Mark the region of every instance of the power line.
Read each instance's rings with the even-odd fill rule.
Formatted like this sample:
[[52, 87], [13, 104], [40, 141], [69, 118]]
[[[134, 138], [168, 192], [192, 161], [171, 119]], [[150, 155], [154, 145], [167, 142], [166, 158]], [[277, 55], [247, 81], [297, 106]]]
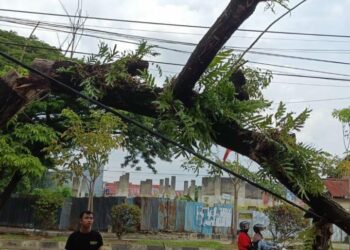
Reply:
[[323, 77], [315, 76], [305, 75], [291, 74], [283, 73], [279, 73], [273, 72], [274, 75], [284, 76], [295, 77], [306, 78], [310, 78], [324, 80], [340, 81], [349, 82], [350, 80], [350, 79], [342, 78]]
[[[324, 77], [305, 75], [292, 74], [284, 73], [277, 73], [274, 71], [271, 72], [275, 75], [286, 76], [294, 77], [309, 78], [313, 78], [323, 80], [341, 81], [348, 82], [350, 81], [350, 79], [344, 78], [340, 78]], [[168, 62], [158, 61], [152, 60], [148, 60], [149, 62], [161, 64], [167, 65], [178, 66], [184, 66], [184, 64]]]
[[0, 55], [10, 61], [48, 80], [54, 84], [69, 91], [79, 97], [84, 99], [100, 108], [101, 108], [119, 117], [124, 121], [137, 127], [149, 133], [153, 136], [157, 137], [179, 148], [220, 169], [264, 191], [289, 204], [302, 210], [302, 211], [311, 213], [320, 218], [323, 217], [300, 206], [263, 186], [254, 182], [247, 178], [230, 170], [218, 163], [209, 159], [204, 156], [185, 146], [155, 131], [132, 119], [110, 107], [92, 98], [85, 95], [73, 88], [68, 85], [49, 76], [31, 67], [12, 57], [1, 51], [0, 50]]
[[[196, 43], [187, 42], [158, 38], [142, 36], [108, 31], [96, 29], [89, 29], [84, 26], [84, 32], [89, 31], [95, 33], [99, 33], [127, 38], [139, 40], [144, 39], [142, 40], [147, 40], [165, 43], [182, 45], [189, 46], [196, 46]], [[33, 26], [40, 22], [41, 27], [43, 25], [51, 27], [68, 29], [70, 32], [71, 26], [61, 23], [55, 23], [36, 20], [25, 19], [8, 17], [0, 17], [0, 21], [8, 22], [12, 22], [19, 23], [23, 25], [28, 25]], [[278, 51], [295, 52], [301, 52], [306, 53], [304, 52], [317, 53], [350, 53], [350, 50], [346, 50], [322, 49], [297, 48], [276, 48], [256, 47], [253, 49], [258, 50]], [[225, 47], [229, 47], [235, 49], [246, 49], [246, 47], [240, 46], [232, 46], [228, 45]], [[5, 18], [5, 20], [1, 20], [1, 18]]]
[[[143, 174], [151, 175], [155, 175], [172, 176], [189, 176], [190, 173], [184, 174], [186, 173], [154, 173], [142, 171], [137, 171], [115, 170], [103, 170], [104, 172], [108, 172], [125, 173]], [[208, 174], [193, 174], [196, 176], [211, 176]]]
[[[296, 56], [281, 54], [263, 52], [252, 50], [250, 50], [246, 53], [254, 54], [286, 58], [313, 61], [327, 63], [347, 65], [350, 65], [349, 62], [321, 59], [304, 57]], [[141, 40], [145, 40], [149, 39], [155, 42], [166, 43], [189, 46], [194, 46], [198, 45], [194, 43], [171, 40], [155, 38], [123, 34], [123, 37], [140, 41]], [[103, 37], [89, 34], [83, 33], [77, 33], [77, 35], [85, 36], [104, 39], [118, 42], [134, 44], [139, 44], [136, 42], [132, 42], [124, 40], [107, 38], [108, 37]], [[176, 49], [164, 47], [157, 45], [155, 45], [157, 48], [171, 51], [189, 54], [193, 52]], [[243, 52], [246, 50], [241, 49], [231, 46], [225, 46], [225, 48], [233, 49], [239, 52]], [[52, 30], [67, 33], [73, 33], [70, 31], [65, 31], [49, 28], [45, 29]]]
[[[287, 55], [283, 54], [279, 54], [273, 53], [262, 52], [251, 50], [246, 53], [271, 56], [275, 57], [279, 57], [295, 59], [312, 61], [328, 63], [339, 64], [346, 65], [350, 65], [350, 62], [346, 62], [330, 60], [313, 58], [304, 57]], [[245, 50], [237, 49], [235, 50], [238, 51], [242, 52]], [[230, 48], [234, 49], [234, 48], [229, 46], [225, 46], [226, 48]]]
[[[350, 87], [348, 84], [347, 86], [343, 85], [339, 85], [323, 84], [306, 83], [288, 82], [283, 82], [275, 81], [271, 81], [270, 84], [280, 84], [293, 85], [308, 86], [323, 87], [327, 87], [344, 88], [350, 88]], [[177, 74], [178, 72], [166, 70], [162, 70], [162, 72], [166, 72], [172, 74]], [[152, 69], [148, 69], [151, 71], [158, 72], [158, 70]]]
[[[339, 78], [323, 77], [306, 75], [302, 75], [283, 73], [279, 73], [273, 70], [273, 74], [283, 76], [298, 77], [307, 78], [311, 78], [324, 80], [345, 81], [350, 81], [350, 79], [343, 78]], [[274, 66], [284, 68], [298, 69], [301, 70], [315, 72], [327, 74], [339, 75], [344, 76], [350, 76], [350, 75], [334, 73], [333, 72], [319, 71], [314, 71], [314, 70], [298, 68], [286, 66], [264, 63], [252, 61], [248, 61], [248, 62], [257, 64]], [[25, 46], [28, 48], [32, 48], [49, 50], [56, 51], [64, 52], [66, 51], [61, 49], [55, 48], [49, 48], [45, 47], [28, 45], [9, 42], [4, 42], [0, 41], [0, 44], [3, 44], [17, 46]], [[167, 65], [178, 66], [184, 66], [184, 64], [167, 62], [156, 61], [152, 60], [147, 60], [151, 63], [155, 63]], [[97, 55], [93, 53], [92, 53], [77, 51], [73, 52], [77, 54], [88, 55]], [[342, 86], [337, 86], [340, 87], [344, 87]], [[67, 51], [70, 52], [72, 51]]]
[[[299, 77], [308, 78], [312, 78], [325, 80], [346, 81], [350, 81], [350, 79], [340, 78], [333, 78], [323, 77], [304, 75], [300, 75], [284, 73], [279, 73], [273, 70], [273, 74], [283, 76]], [[0, 44], [3, 44], [17, 46], [21, 46], [19, 47], [25, 46], [28, 48], [42, 49], [47, 50], [55, 51], [66, 52], [66, 50], [56, 48], [52, 48], [37, 46], [28, 45], [9, 42], [4, 42], [0, 41]], [[247, 62], [254, 63], [264, 65], [270, 65], [278, 67], [285, 68], [297, 69], [307, 71], [316, 72], [320, 73], [337, 75], [344, 76], [350, 76], [350, 75], [334, 73], [330, 72], [322, 71], [317, 71], [306, 69], [277, 65], [258, 62], [249, 61]], [[167, 65], [178, 66], [184, 66], [184, 64], [167, 62], [156, 61], [152, 60], [147, 60], [151, 63], [155, 63]], [[74, 53], [78, 54], [87, 55], [95, 55], [97, 54], [91, 53], [78, 51], [74, 51]], [[67, 52], [71, 52], [70, 50]], [[177, 72], [172, 72], [175, 73]]]
[[[135, 23], [151, 25], [166, 26], [181, 27], [190, 28], [209, 29], [211, 26], [196, 25], [178, 24], [174, 23], [156, 22], [146, 21], [134, 20], [122, 19], [110, 18], [106, 18], [90, 16], [82, 16], [62, 14], [58, 14], [46, 12], [26, 11], [22, 10], [6, 9], [0, 9], [0, 11], [7, 12], [33, 14], [51, 16], [64, 17], [69, 18], [69, 17], [73, 18], [77, 18], [97, 20], [111, 21], [118, 22]], [[268, 31], [265, 33], [280, 34], [288, 35], [309, 36], [327, 37], [344, 38], [350, 38], [350, 35], [333, 34], [311, 33], [296, 32], [278, 31]], [[237, 29], [238, 31], [247, 32], [251, 32], [260, 33], [264, 30], [252, 29]]]
[[346, 74], [337, 73], [325, 71], [315, 70], [302, 68], [290, 66], [284, 65], [280, 65], [268, 63], [259, 62], [248, 60], [247, 59], [247, 63], [262, 65], [269, 66], [278, 67], [282, 68], [298, 70], [311, 72], [318, 73], [334, 75], [341, 76], [346, 76], [350, 77], [350, 75]]
[[344, 97], [340, 98], [331, 98], [319, 99], [309, 100], [295, 101], [283, 102], [286, 104], [295, 104], [304, 103], [319, 102], [332, 101], [349, 100], [350, 98], [350, 97]]
[[[145, 32], [150, 33], [155, 33], [160, 34], [158, 33], [170, 34], [191, 35], [202, 36], [206, 33], [181, 32], [175, 31], [153, 30], [147, 29], [140, 29], [116, 27], [109, 26], [95, 25], [84, 25], [84, 27], [103, 28], [118, 30], [135, 31]], [[273, 37], [266, 37], [266, 36], [259, 39], [264, 40], [269, 40], [288, 41], [292, 41], [313, 42], [319, 42], [338, 43], [348, 43], [348, 41], [331, 40], [311, 39], [295, 39], [291, 38]], [[252, 36], [242, 36], [236, 35], [232, 38], [249, 39], [253, 39], [256, 37]], [[13, 25], [4, 25], [4, 24], [1, 26], [10, 27], [27, 29], [31, 29], [32, 28]], [[63, 23], [55, 22], [51, 22], [51, 23], [58, 24], [65, 24]], [[5, 21], [4, 21], [0, 20], [0, 22], [7, 22]]]
[[[136, 39], [137, 38], [130, 38], [130, 37], [127, 39], [132, 39], [138, 41], [136, 42], [125, 40], [117, 39], [106, 37], [89, 34], [83, 33], [76, 33], [77, 36], [82, 36], [95, 38], [107, 40], [115, 42], [125, 43], [128, 44], [139, 45], [142, 40], [147, 39], [144, 37], [145, 38], [140, 37]], [[192, 52], [172, 48], [164, 47], [159, 45], [155, 45], [153, 46], [159, 49], [170, 51], [181, 53], [189, 54]], [[51, 31], [60, 32], [70, 34], [74, 33], [72, 31], [68, 31], [59, 29], [44, 27], [46, 28], [42, 27], [39, 29], [43, 29]], [[24, 25], [28, 25], [30, 24], [26, 24]]]
[[349, 84], [348, 86], [340, 85], [319, 84], [307, 83], [303, 83], [287, 82], [278, 82], [272, 81], [271, 84], [282, 84], [291, 85], [308, 86], [323, 87], [327, 87], [344, 88], [350, 88]]

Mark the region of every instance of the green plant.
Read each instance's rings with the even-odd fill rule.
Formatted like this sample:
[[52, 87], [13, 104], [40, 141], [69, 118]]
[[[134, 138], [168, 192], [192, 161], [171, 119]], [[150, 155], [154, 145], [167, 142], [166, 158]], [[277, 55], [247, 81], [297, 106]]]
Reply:
[[265, 208], [264, 212], [268, 217], [270, 221], [269, 230], [272, 234], [275, 241], [285, 244], [289, 241], [297, 236], [297, 233], [301, 231], [308, 226], [309, 222], [308, 220], [304, 218], [302, 211], [296, 208], [286, 204], [281, 205], [272, 207]]
[[91, 110], [89, 115], [81, 116], [69, 109], [64, 109], [61, 115], [67, 119], [67, 130], [61, 133], [60, 139], [53, 142], [50, 146], [45, 149], [50, 153], [50, 156], [60, 168], [57, 168], [56, 176], [61, 183], [73, 173], [75, 177], [83, 177], [87, 184], [89, 195], [88, 209], [93, 211], [93, 198], [96, 181], [101, 174], [104, 166], [108, 163], [110, 152], [114, 149], [120, 148], [124, 139], [123, 134], [126, 130], [126, 126], [119, 117], [114, 116], [110, 113], [105, 113], [101, 111], [97, 111]]
[[60, 189], [55, 191], [44, 189], [37, 189], [33, 191], [36, 200], [33, 206], [34, 210], [34, 216], [37, 224], [40, 228], [47, 229], [57, 229], [57, 213], [59, 208], [61, 207], [65, 197], [69, 196], [69, 192], [65, 189]]
[[122, 235], [128, 232], [132, 232], [136, 230], [140, 222], [141, 214], [140, 208], [134, 205], [125, 204], [121, 204], [113, 207], [112, 206], [111, 212], [111, 216], [113, 220], [114, 228], [116, 234], [119, 240], [120, 238], [121, 240]]

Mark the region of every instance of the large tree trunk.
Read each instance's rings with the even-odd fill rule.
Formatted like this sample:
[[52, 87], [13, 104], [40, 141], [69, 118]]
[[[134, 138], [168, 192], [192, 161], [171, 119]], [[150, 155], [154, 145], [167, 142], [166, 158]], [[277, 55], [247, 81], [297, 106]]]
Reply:
[[[299, 167], [296, 163], [295, 159], [290, 159], [290, 155], [284, 145], [268, 137], [264, 134], [243, 128], [238, 124], [234, 122], [219, 121], [213, 120], [213, 129], [215, 132], [213, 139], [217, 144], [227, 148], [234, 148], [236, 152], [246, 156], [255, 161], [263, 167], [268, 167], [277, 179], [290, 190], [294, 193], [298, 195], [298, 188], [295, 184], [296, 180], [290, 179], [284, 170], [283, 165], [276, 157], [277, 153], [279, 154], [279, 159], [288, 159], [295, 168]], [[158, 115], [156, 107], [154, 103], [162, 90], [161, 88], [151, 89], [146, 86], [139, 83], [137, 79], [131, 77], [124, 82], [120, 82], [112, 88], [105, 86], [103, 78], [98, 79], [100, 84], [107, 89], [106, 94], [100, 101], [105, 104], [114, 108], [120, 109], [152, 117], [157, 117]], [[350, 214], [345, 211], [340, 205], [330, 198], [323, 194], [318, 195], [307, 193], [309, 200], [304, 197], [299, 197], [315, 211], [326, 219], [330, 223], [334, 223], [347, 233], [350, 234]], [[190, 97], [194, 95], [192, 89], [199, 76], [204, 72], [206, 63], [196, 63], [196, 57], [188, 62], [184, 69], [186, 72], [182, 73], [175, 82], [176, 96], [181, 99], [186, 103]], [[78, 75], [63, 74], [55, 70], [65, 64], [63, 62], [58, 62], [54, 63], [45, 63], [36, 67], [40, 70], [51, 76], [70, 84], [70, 86], [79, 90], [81, 80]], [[234, 12], [235, 20], [240, 20], [241, 23], [250, 15], [259, 1], [249, 0], [232, 0], [229, 6], [239, 6], [238, 10], [230, 10]], [[50, 84], [46, 80], [32, 76], [27, 78], [19, 79], [15, 83], [20, 87], [30, 83], [31, 90], [35, 91], [35, 85], [39, 88]], [[213, 42], [216, 37], [226, 37], [228, 34], [227, 30], [219, 27], [212, 27], [210, 36], [206, 36], [201, 43], [202, 44]], [[199, 46], [198, 55], [205, 54], [205, 60], [210, 62], [216, 53], [208, 53], [204, 50], [214, 49], [220, 46]], [[65, 92], [67, 91], [53, 86], [49, 86], [53, 92]], [[214, 25], [230, 25], [230, 19], [223, 19], [225, 22], [219, 22]], [[86, 66], [86, 72], [91, 74], [91, 66]], [[7, 113], [0, 109], [0, 117]], [[193, 72], [195, 77], [187, 76]], [[12, 101], [16, 104], [16, 98]], [[0, 85], [5, 83], [0, 81]], [[5, 104], [10, 107], [10, 103]], [[235, 28], [230, 31], [234, 32]], [[179, 94], [183, 93], [184, 97]]]
[[15, 71], [11, 71], [6, 75], [2, 78], [0, 78], [0, 128], [6, 125], [7, 122], [16, 114], [25, 107], [26, 104], [34, 100], [39, 97], [43, 90], [32, 85], [30, 81], [28, 81], [24, 84], [17, 80], [21, 77]]
[[87, 210], [91, 211], [92, 212], [93, 212], [94, 200], [93, 201], [94, 197], [95, 181], [96, 180], [89, 182], [89, 190], [88, 205]]
[[3, 207], [8, 200], [11, 196], [11, 195], [16, 188], [18, 183], [20, 182], [23, 176], [19, 170], [17, 170], [13, 175], [10, 181], [6, 187], [4, 189], [0, 196], [0, 211], [1, 211]]
[[315, 250], [326, 250], [330, 248], [331, 244], [331, 237], [333, 233], [333, 225], [323, 220], [320, 220], [314, 223], [315, 230], [316, 229], [314, 242], [313, 243], [312, 249]]
[[244, 1], [240, 0], [232, 0], [220, 16], [198, 44], [188, 60], [186, 64], [176, 79], [175, 78], [173, 93], [176, 98], [181, 100], [185, 103], [190, 103], [190, 99], [192, 96], [192, 90], [195, 84], [199, 79], [202, 74], [209, 65], [217, 53], [237, 29], [254, 11], [258, 3], [263, 1], [261, 0], [249, 0]]

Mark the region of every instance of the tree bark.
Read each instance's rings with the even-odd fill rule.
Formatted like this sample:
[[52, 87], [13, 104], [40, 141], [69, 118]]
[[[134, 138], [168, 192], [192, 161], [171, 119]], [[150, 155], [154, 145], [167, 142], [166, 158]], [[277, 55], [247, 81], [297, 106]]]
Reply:
[[327, 250], [330, 248], [331, 244], [331, 237], [333, 233], [333, 231], [332, 224], [328, 223], [323, 220], [320, 220], [314, 223], [314, 225], [316, 230], [315, 237], [312, 248], [314, 250]]
[[[19, 112], [29, 103], [41, 97], [51, 91], [55, 91], [56, 87], [50, 83], [35, 74], [32, 74], [28, 77], [21, 77], [14, 71], [12, 71], [0, 79], [0, 128], [3, 128], [11, 118]], [[149, 92], [150, 97], [145, 97], [143, 93], [134, 89], [135, 88], [130, 89], [131, 86], [120, 83], [121, 84], [110, 93], [106, 96], [104, 101], [107, 105], [112, 102], [120, 102], [120, 106], [124, 103], [124, 109], [140, 109], [142, 105], [142, 98], [149, 98], [154, 99], [155, 95]], [[75, 64], [69, 61], [61, 62], [56, 62], [42, 59], [38, 59], [33, 61], [32, 67], [52, 77], [56, 77], [64, 82], [71, 82], [72, 76], [71, 74], [65, 74], [63, 73], [57, 74], [53, 73], [60, 68], [72, 66]], [[143, 70], [148, 68], [149, 64], [147, 61], [137, 60], [130, 60], [127, 64], [127, 70], [130, 76], [135, 76], [139, 74], [139, 70]], [[101, 65], [97, 66], [87, 65], [84, 70], [91, 73], [98, 72], [102, 74], [107, 71], [110, 65]], [[134, 101], [139, 100], [139, 107], [132, 107], [124, 102], [124, 98], [128, 98]], [[121, 100], [116, 99], [112, 96], [115, 91], [125, 93]], [[82, 88], [79, 81], [75, 81], [73, 85], [80, 91]], [[131, 77], [128, 82], [128, 85], [134, 81]], [[67, 93], [68, 92], [60, 88], [59, 92], [63, 92]], [[131, 91], [135, 91], [132, 95]]]
[[6, 75], [2, 78], [0, 78], [0, 128], [6, 125], [7, 122], [16, 114], [25, 107], [26, 104], [34, 100], [39, 97], [43, 90], [34, 86], [33, 86], [31, 82], [27, 81], [23, 84], [18, 80], [20, 76], [15, 71], [11, 71]]
[[263, 0], [231, 0], [230, 2], [224, 11], [205, 35], [198, 44], [188, 60], [186, 64], [176, 79], [175, 79], [173, 91], [174, 96], [185, 103], [189, 104], [192, 96], [192, 90], [195, 84], [214, 58], [217, 53], [239, 27], [254, 11], [258, 3]]
[[94, 194], [95, 184], [96, 180], [93, 180], [89, 181], [89, 190], [88, 205], [87, 210], [91, 211], [92, 212], [93, 212], [94, 204]]
[[15, 189], [17, 185], [21, 180], [23, 176], [19, 170], [17, 170], [13, 175], [10, 181], [6, 187], [4, 189], [1, 195], [0, 196], [0, 211], [1, 211], [3, 207], [8, 200]]

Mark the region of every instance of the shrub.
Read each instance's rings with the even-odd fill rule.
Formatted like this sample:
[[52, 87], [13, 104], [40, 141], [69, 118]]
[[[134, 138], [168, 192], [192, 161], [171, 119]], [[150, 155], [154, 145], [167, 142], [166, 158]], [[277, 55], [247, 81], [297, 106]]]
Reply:
[[304, 215], [302, 211], [287, 204], [283, 204], [278, 206], [270, 207], [264, 210], [264, 212], [268, 217], [270, 221], [269, 229], [273, 236], [274, 240], [281, 243], [285, 243], [289, 240], [295, 238], [296, 234], [301, 231], [309, 225], [309, 221], [302, 216]]
[[137, 227], [140, 223], [141, 212], [139, 207], [132, 205], [125, 204], [121, 204], [119, 205], [113, 206], [111, 210], [111, 216], [113, 220], [114, 229], [118, 239], [121, 239], [122, 235], [128, 232], [131, 232], [136, 231]]
[[69, 196], [69, 193], [67, 193], [67, 190], [56, 190], [54, 191], [46, 189], [37, 189], [33, 192], [36, 199], [34, 206], [33, 204], [34, 212], [34, 216], [36, 225], [43, 229], [57, 229], [57, 220], [58, 210], [62, 205], [65, 197]]

